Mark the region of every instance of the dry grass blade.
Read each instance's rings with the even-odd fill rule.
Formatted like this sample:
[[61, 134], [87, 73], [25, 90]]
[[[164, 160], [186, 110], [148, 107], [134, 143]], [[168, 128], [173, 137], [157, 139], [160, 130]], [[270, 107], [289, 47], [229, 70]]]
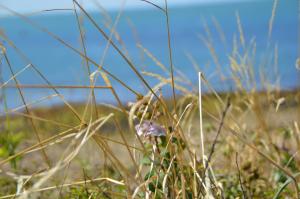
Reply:
[[239, 169], [238, 157], [238, 153], [236, 153], [236, 164], [238, 171], [239, 182], [242, 190], [243, 195], [243, 199], [246, 199], [247, 198], [244, 188], [242, 179], [241, 174], [240, 167]]
[[198, 81], [199, 85], [198, 89], [199, 87], [198, 95], [199, 105], [198, 103], [199, 109], [199, 122], [200, 136], [201, 150], [203, 165], [205, 165], [205, 158], [204, 143], [203, 126], [202, 109], [202, 85], [201, 80], [202, 74], [200, 71], [198, 74]]
[[[14, 111], [16, 112], [13, 112], [13, 114], [18, 115], [29, 118], [31, 118], [37, 121], [41, 121], [46, 123], [50, 123], [55, 125], [69, 128], [73, 128], [71, 127], [73, 126], [59, 122], [52, 120], [51, 120], [44, 118], [32, 115], [26, 114], [27, 113], [18, 112]], [[7, 115], [10, 113], [4, 113]]]
[[150, 1], [146, 0], [141, 0], [139, 1], [145, 2], [159, 9], [164, 12], [166, 12], [166, 10], [165, 9]]
[[119, 181], [109, 178], [96, 178], [96, 179], [80, 181], [66, 184], [61, 185], [57, 186], [53, 186], [49, 187], [41, 188], [33, 190], [32, 190], [28, 192], [27, 191], [22, 193], [9, 195], [4, 196], [0, 196], [0, 199], [13, 198], [20, 196], [24, 194], [28, 194], [41, 192], [55, 190], [61, 188], [69, 187], [74, 186], [83, 185], [87, 183], [93, 183], [102, 181], [106, 181], [116, 185], [117, 186], [125, 186], [125, 184], [123, 182]]
[[[122, 14], [123, 8], [125, 4], [125, 0], [122, 5], [122, 9], [120, 9], [120, 11], [111, 28], [109, 28], [110, 30], [109, 40], [107, 42], [105, 46], [105, 48], [100, 61], [100, 65], [101, 67], [104, 63], [106, 55], [110, 46], [110, 42], [113, 38], [114, 34], [119, 42], [122, 43], [120, 38], [116, 31], [115, 30], [118, 23]], [[102, 72], [98, 67], [98, 71], [95, 71], [91, 76], [93, 76], [98, 72], [99, 72], [102, 78], [107, 86], [111, 86], [111, 91], [118, 103], [120, 108], [122, 109], [123, 113], [127, 114], [127, 113], [119, 97], [112, 86], [111, 82], [106, 74], [107, 73]], [[108, 24], [111, 24], [112, 19], [110, 17], [106, 12], [105, 10], [101, 9], [101, 11], [105, 13], [104, 15], [106, 18], [108, 22]], [[96, 76], [92, 78], [95, 83], [97, 79], [97, 76]], [[95, 3], [99, 6], [98, 7], [100, 6], [99, 3]], [[73, 1], [74, 6], [75, 6], [75, 2]], [[140, 94], [136, 93], [137, 96]]]
[[[83, 125], [80, 125], [73, 127], [69, 129], [51, 137], [41, 141], [42, 146], [43, 145], [46, 145], [48, 143], [57, 140], [55, 139], [59, 139], [64, 136], [71, 133], [76, 130], [79, 130], [82, 126]], [[28, 153], [28, 152], [37, 148], [40, 146], [40, 143], [37, 143], [27, 148], [22, 150], [23, 151], [18, 152], [15, 154], [10, 156], [6, 159], [0, 161], [0, 166], [10, 161], [11, 160], [23, 155], [23, 154]]]
[[241, 21], [240, 16], [238, 12], [236, 12], [236, 16], [237, 22], [239, 33], [239, 38], [243, 48], [245, 49], [245, 41], [244, 32], [243, 30]]
[[227, 46], [228, 46], [225, 34], [218, 20], [213, 16], [212, 19], [212, 21], [217, 30], [219, 34], [219, 36], [225, 47], [227, 50]]
[[7, 85], [2, 84], [4, 85], [0, 85], [1, 87], [12, 88], [21, 88], [38, 89], [44, 88], [47, 89], [54, 89], [52, 88], [59, 89], [110, 89], [113, 87], [109, 86], [92, 86], [94, 85], [89, 86], [73, 85], [43, 85], [25, 84], [12, 85], [6, 84]]
[[272, 11], [272, 12], [269, 23], [268, 36], [268, 42], [270, 41], [273, 27], [274, 20], [276, 15], [276, 10], [278, 3], [279, 0], [274, 0]]
[[[121, 56], [127, 63], [129, 66], [138, 77], [149, 90], [160, 102], [160, 99], [156, 94], [151, 87], [147, 82], [142, 76], [131, 61], [126, 56], [117, 46], [109, 37], [97, 24], [94, 20], [84, 9], [76, 0], [74, 0], [75, 3], [80, 9], [88, 18], [97, 29], [103, 36], [106, 40], [110, 42], [110, 43], [113, 47]], [[165, 105], [164, 108], [169, 114], [168, 108]], [[135, 90], [134, 93], [136, 93]], [[175, 100], [174, 102], [176, 103]], [[95, 65], [97, 65], [96, 63]], [[102, 69], [103, 71], [103, 68]], [[163, 103], [162, 104], [163, 106]]]
[[[13, 78], [15, 83], [17, 86], [18, 88], [19, 83], [15, 76], [15, 72], [14, 74], [13, 69], [7, 56], [5, 52], [4, 55], [4, 57], [9, 67], [9, 69]], [[37, 129], [32, 118], [29, 118], [30, 123], [32, 127], [38, 142], [41, 143], [41, 141], [41, 139]], [[22, 101], [25, 107], [25, 109], [28, 115], [31, 115], [31, 113], [26, 103], [22, 90], [19, 87], [18, 90]], [[46, 163], [49, 166], [47, 167], [51, 167], [51, 164], [49, 159], [45, 151], [46, 150], [42, 150], [42, 154]], [[43, 146], [40, 144], [41, 148]]]
[[[46, 100], [50, 100], [49, 99], [59, 96], [56, 94], [52, 94], [54, 95], [49, 95], [41, 98], [39, 99], [26, 104], [27, 107], [29, 107], [40, 103]], [[2, 113], [1, 114], [10, 114], [20, 110], [25, 109], [25, 105], [20, 105], [22, 106], [19, 106], [15, 108], [9, 109]], [[2, 116], [4, 115], [0, 115]]]
[[[90, 77], [91, 75], [91, 71], [88, 59], [86, 59], [87, 55], [87, 52], [84, 37], [84, 33], [81, 22], [78, 15], [74, 2], [73, 3], [73, 7], [76, 18], [77, 24], [79, 30], [80, 36], [80, 40], [85, 57], [83, 57], [85, 65], [86, 65], [88, 72], [88, 76]], [[96, 116], [97, 119], [99, 116], [98, 109], [97, 111], [96, 99], [94, 91], [94, 89], [92, 89], [91, 92], [92, 98], [92, 102]], [[86, 113], [89, 103], [87, 102], [85, 111], [83, 112]], [[90, 84], [92, 87], [93, 83], [93, 82], [91, 78], [88, 79], [90, 79]]]
[[204, 171], [206, 172], [207, 169], [209, 164], [210, 164], [211, 159], [213, 154], [214, 153], [216, 144], [218, 140], [219, 135], [220, 135], [222, 128], [223, 127], [225, 118], [227, 113], [229, 109], [231, 104], [230, 99], [230, 97], [227, 101], [226, 107], [225, 108], [222, 114], [221, 120], [218, 128], [217, 133], [215, 137], [209, 154], [207, 160], [205, 164], [205, 168]]
[[[58, 36], [51, 32], [47, 29], [39, 25], [31, 20], [25, 16], [10, 9], [5, 6], [0, 4], [0, 7], [19, 17], [27, 23], [41, 31], [44, 32], [74, 52], [82, 57], [83, 57], [96, 66], [108, 75], [118, 82], [124, 87], [136, 95], [139, 96], [140, 94], [138, 93], [133, 89], [110, 72], [107, 70], [102, 66], [98, 65], [95, 61], [90, 58], [86, 56], [78, 50], [66, 42]], [[8, 41], [11, 46], [12, 43]], [[37, 73], [41, 74], [40, 72]]]
[[169, 73], [168, 69], [151, 53], [148, 49], [144, 48], [141, 44], [137, 44], [137, 47], [141, 49], [150, 59], [152, 59], [155, 64], [159, 67], [167, 74]]
[[169, 18], [168, 6], [168, 2], [169, 1], [165, 0], [165, 8], [166, 22], [168, 37], [168, 43], [169, 55], [170, 69], [172, 84], [173, 103], [175, 112], [176, 115], [176, 106], [177, 108], [176, 101], [175, 89], [174, 74], [174, 70], [172, 54], [171, 39], [170, 27]]
[[[25, 55], [7, 36], [1, 33], [0, 32], [0, 36], [4, 38], [4, 40], [8, 42], [11, 47], [18, 53], [25, 62], [31, 63], [30, 65], [35, 72], [50, 86], [51, 86], [51, 84], [48, 80], [40, 71], [36, 66], [32, 64], [30, 60]], [[63, 102], [64, 103], [66, 104], [78, 119], [79, 120], [84, 123], [80, 116], [79, 115], [75, 110], [69, 103], [65, 101], [63, 97], [57, 90], [58, 89], [52, 88], [57, 95], [59, 97], [60, 97]], [[21, 15], [19, 15], [13, 11], [5, 7], [3, 8], [5, 8], [12, 12], [21, 17], [24, 17], [24, 19], [27, 19], [27, 18]], [[4, 7], [1, 5], [0, 3], [0, 7]], [[28, 18], [30, 24], [31, 21]], [[33, 25], [34, 25], [33, 21], [32, 24]], [[39, 25], [38, 27], [40, 28]]]
[[[300, 192], [299, 190], [297, 181], [293, 174], [291, 172], [280, 165], [274, 160], [256, 147], [256, 146], [247, 140], [232, 128], [228, 126], [224, 125], [225, 130], [226, 129], [232, 134], [236, 137], [242, 142], [256, 152], [261, 156], [264, 158], [274, 166], [281, 170], [284, 173], [289, 177], [291, 178], [294, 183], [295, 187], [295, 190], [296, 198], [300, 199]], [[220, 120], [215, 117], [215, 116], [208, 112], [206, 112], [211, 118], [218, 122], [222, 122]]]
[[7, 84], [9, 83], [9, 82], [13, 80], [15, 79], [13, 78], [15, 78], [26, 70], [30, 67], [31, 67], [31, 64], [29, 64], [27, 65], [19, 71], [17, 72], [5, 82], [4, 83], [0, 85], [0, 89], [3, 89], [1, 88], [12, 86]]
[[[142, 73], [142, 74], [152, 77], [153, 77], [159, 80], [161, 85], [162, 83], [168, 85], [166, 84], [170, 84], [172, 87], [172, 79], [167, 79], [160, 75], [155, 73], [143, 72]], [[174, 83], [174, 87], [179, 91], [180, 91], [185, 94], [187, 95], [192, 93], [189, 90], [182, 86], [178, 84]], [[150, 93], [147, 95], [151, 94], [153, 93]], [[159, 86], [162, 87], [162, 86], [163, 85]]]
[[[62, 155], [61, 159], [56, 163], [56, 165], [44, 173], [40, 179], [36, 182], [34, 184], [30, 189], [21, 196], [21, 198], [27, 198], [30, 191], [38, 189], [49, 180], [49, 178], [53, 176], [56, 173], [63, 168], [69, 165], [69, 164], [78, 154], [81, 149], [88, 140], [114, 115], [112, 114], [107, 115], [109, 116], [105, 116], [100, 118], [94, 122], [89, 124], [86, 128], [77, 133], [77, 134], [74, 139], [70, 142], [68, 146]], [[94, 129], [92, 126], [95, 125]]]
[[110, 43], [113, 47], [121, 56], [127, 63], [134, 72], [138, 77], [150, 91], [156, 95], [153, 91], [149, 84], [146, 81], [139, 72], [134, 65], [126, 56], [117, 46], [112, 40], [110, 40], [109, 36], [100, 28], [94, 20], [84, 9], [76, 0], [74, 0], [75, 3], [80, 9], [88, 18], [97, 29], [103, 36], [106, 40], [110, 42]]

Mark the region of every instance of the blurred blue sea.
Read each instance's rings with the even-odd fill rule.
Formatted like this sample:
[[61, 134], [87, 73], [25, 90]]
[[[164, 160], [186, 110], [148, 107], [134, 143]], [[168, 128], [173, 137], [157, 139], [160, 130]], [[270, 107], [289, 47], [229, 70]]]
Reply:
[[[241, 47], [236, 15], [239, 14], [247, 48], [252, 40], [256, 40], [255, 57], [253, 61], [258, 89], [262, 89], [259, 74], [263, 67], [271, 80], [275, 81], [276, 73], [280, 74], [280, 88], [285, 89], [293, 89], [299, 86], [299, 73], [295, 66], [298, 44], [297, 0], [289, 0], [279, 1], [274, 20], [273, 29], [270, 41], [268, 45], [268, 32], [273, 4], [272, 0], [261, 0], [251, 2], [187, 6], [187, 7], [170, 7], [170, 22], [173, 57], [175, 67], [197, 86], [197, 75], [188, 56], [192, 56], [215, 89], [219, 91], [236, 90], [234, 82], [229, 80], [221, 80], [216, 74], [216, 65], [207, 47], [200, 38], [202, 34], [206, 39], [205, 22], [210, 31], [213, 46], [218, 57], [222, 72], [226, 78], [229, 74], [229, 56], [233, 50], [234, 40], [238, 43], [240, 53], [246, 50]], [[30, 60], [53, 85], [89, 85], [88, 73], [83, 60], [78, 55], [44, 32], [37, 29], [16, 16], [6, 16], [0, 18], [0, 28], [7, 36]], [[138, 69], [158, 73], [166, 77], [168, 76], [148, 57], [137, 46], [137, 41], [165, 65], [169, 67], [166, 21], [162, 12], [149, 5], [149, 9], [123, 11], [116, 29], [121, 38], [130, 58]], [[76, 18], [72, 12], [58, 14], [51, 14], [33, 15], [28, 18], [49, 30], [77, 49], [81, 50], [80, 39]], [[104, 67], [131, 87], [144, 94], [148, 91], [122, 58], [111, 46], [104, 59]], [[107, 42], [85, 16], [83, 23], [85, 34], [85, 42], [88, 56], [99, 63], [102, 57]], [[2, 41], [7, 50], [8, 57], [15, 72], [19, 71], [28, 64], [6, 41]], [[29, 68], [16, 77], [21, 84], [46, 84], [35, 71]], [[25, 100], [29, 103], [55, 93], [49, 89], [24, 89]], [[87, 100], [89, 94], [88, 90], [60, 90], [67, 100], [78, 102]], [[1, 89], [6, 97], [6, 103], [9, 108], [21, 106], [22, 102], [16, 89]], [[132, 100], [136, 97], [117, 82], [111, 79], [118, 94], [123, 102]], [[96, 90], [96, 97], [98, 102], [116, 102], [109, 90]], [[108, 28], [104, 25], [105, 19], [101, 13], [92, 12], [91, 14], [100, 26], [109, 34]], [[9, 79], [11, 75], [6, 62], [2, 59], [1, 69], [3, 82]], [[62, 101], [56, 97], [51, 100], [42, 101], [39, 105], [49, 105], [58, 103]], [[275, 46], [278, 46], [278, 72], [276, 72], [274, 58]], [[222, 40], [215, 24], [217, 20], [224, 33], [226, 40]], [[157, 83], [155, 79], [145, 76], [152, 87]], [[117, 18], [118, 12], [109, 12], [113, 22]], [[96, 85], [104, 85], [103, 81], [99, 78]], [[123, 49], [122, 45], [115, 40], [120, 48]], [[92, 72], [97, 68], [91, 65]], [[168, 88], [164, 90], [169, 95]]]

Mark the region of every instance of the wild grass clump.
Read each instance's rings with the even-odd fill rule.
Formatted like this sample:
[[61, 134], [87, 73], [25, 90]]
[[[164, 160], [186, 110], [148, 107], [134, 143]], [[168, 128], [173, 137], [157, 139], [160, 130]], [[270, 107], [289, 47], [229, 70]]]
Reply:
[[[229, 77], [223, 74], [208, 27], [205, 27], [206, 33], [200, 37], [207, 47], [217, 68], [215, 77], [225, 81], [229, 78], [236, 86], [233, 92], [218, 93], [190, 56], [195, 72], [199, 74], [199, 86], [189, 80], [186, 76], [173, 65], [171, 40], [167, 0], [164, 8], [149, 1], [142, 0], [164, 13], [168, 35], [169, 66], [166, 66], [141, 44], [136, 46], [168, 75], [156, 74], [140, 70], [128, 56], [120, 35], [115, 30], [120, 14], [113, 23], [108, 13], [103, 13], [110, 31], [107, 33], [79, 3], [74, 0], [72, 10], [76, 19], [82, 48], [76, 49], [56, 35], [27, 17], [1, 6], [30, 25], [50, 36], [82, 58], [84, 65], [88, 70], [90, 85], [86, 86], [68, 85], [70, 86], [52, 85], [47, 78], [26, 56], [5, 33], [1, 31], [1, 37], [8, 45], [1, 44], [1, 64], [8, 67], [12, 77], [6, 82], [2, 82], [1, 89], [11, 86], [17, 89], [22, 100], [23, 105], [14, 109], [5, 108], [1, 116], [0, 155], [1, 174], [0, 179], [0, 198], [158, 198], [299, 198], [300, 133], [299, 126], [299, 91], [281, 91], [277, 81], [268, 80], [261, 74], [264, 90], [259, 90], [253, 64], [255, 57], [255, 40], [248, 41], [244, 36], [241, 18], [236, 13], [239, 39], [235, 40], [232, 51], [228, 53]], [[114, 48], [128, 65], [128, 70], [132, 71], [147, 89], [147, 93], [140, 93], [106, 69], [103, 65], [103, 59], [98, 62], [87, 56], [83, 19], [89, 20], [97, 30], [107, 41], [106, 48]], [[89, 98], [85, 103], [75, 104], [66, 101], [60, 89], [72, 89], [77, 88], [90, 90]], [[54, 93], [35, 102], [28, 102], [24, 97], [24, 90], [28, 87], [51, 89]], [[44, 81], [44, 85], [21, 85], [17, 79], [25, 69], [35, 71]], [[112, 80], [136, 96], [136, 100], [125, 106], [113, 87]], [[116, 99], [117, 104], [98, 104], [95, 93], [101, 89], [109, 90]], [[22, 71], [15, 71], [7, 51], [15, 51], [28, 64]], [[34, 109], [31, 105], [57, 97], [63, 103], [59, 106]], [[277, 4], [275, 0], [270, 21], [269, 32], [270, 38]], [[158, 79], [158, 84], [151, 87], [145, 79], [146, 75]], [[223, 41], [222, 28], [214, 18], [214, 23]], [[166, 87], [172, 89], [171, 96], [166, 96], [161, 90]], [[102, 78], [105, 85], [96, 85], [97, 78]], [[209, 92], [205, 94], [202, 91], [205, 86]]]

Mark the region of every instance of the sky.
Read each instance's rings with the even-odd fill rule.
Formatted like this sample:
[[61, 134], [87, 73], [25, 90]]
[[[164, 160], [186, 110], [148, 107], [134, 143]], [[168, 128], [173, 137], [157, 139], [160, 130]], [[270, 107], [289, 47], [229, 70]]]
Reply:
[[[73, 8], [72, 0], [0, 0], [0, 6], [3, 5], [18, 12], [23, 14], [27, 13], [36, 12], [48, 9], [58, 9]], [[116, 10], [120, 9], [124, 2], [124, 0], [76, 0], [82, 5], [83, 5], [86, 10], [93, 10], [97, 9], [96, 4], [97, 2], [101, 4], [105, 9], [110, 10]], [[232, 1], [248, 1], [246, 0], [169, 0], [168, 2], [169, 6], [176, 6], [193, 4], [210, 3], [222, 3]], [[150, 5], [140, 0], [125, 0], [125, 4], [124, 8], [130, 9], [137, 8], [137, 9], [142, 8], [149, 7]], [[152, 0], [150, 1], [163, 6], [164, 0]], [[4, 15], [8, 13], [4, 9], [0, 8], [0, 15]]]

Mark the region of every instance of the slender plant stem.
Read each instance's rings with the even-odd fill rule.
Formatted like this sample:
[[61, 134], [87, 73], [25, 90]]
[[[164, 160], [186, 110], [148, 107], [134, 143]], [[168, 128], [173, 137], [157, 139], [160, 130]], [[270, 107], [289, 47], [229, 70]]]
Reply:
[[[33, 118], [30, 117], [29, 120], [30, 122], [37, 139], [40, 146], [43, 147], [43, 145], [41, 143], [41, 139], [39, 134], [37, 128], [34, 123]], [[13, 70], [9, 60], [6, 53], [4, 53], [4, 57], [9, 67], [11, 74], [14, 78], [13, 78], [15, 83], [17, 86], [17, 88], [19, 84], [17, 79], [16, 78]], [[25, 109], [28, 115], [31, 115], [31, 113], [28, 107], [27, 106], [26, 101], [25, 99], [22, 91], [21, 88], [18, 88], [19, 93], [22, 101], [25, 107]], [[43, 158], [44, 156], [45, 161], [49, 168], [51, 167], [51, 164], [49, 159], [44, 149], [42, 151]]]
[[171, 74], [172, 88], [173, 98], [174, 110], [176, 114], [176, 102], [175, 89], [174, 74], [174, 70], [172, 54], [171, 39], [170, 26], [169, 19], [168, 6], [168, 2], [169, 1], [165, 0], [165, 11], [167, 27], [168, 39], [169, 58]]

